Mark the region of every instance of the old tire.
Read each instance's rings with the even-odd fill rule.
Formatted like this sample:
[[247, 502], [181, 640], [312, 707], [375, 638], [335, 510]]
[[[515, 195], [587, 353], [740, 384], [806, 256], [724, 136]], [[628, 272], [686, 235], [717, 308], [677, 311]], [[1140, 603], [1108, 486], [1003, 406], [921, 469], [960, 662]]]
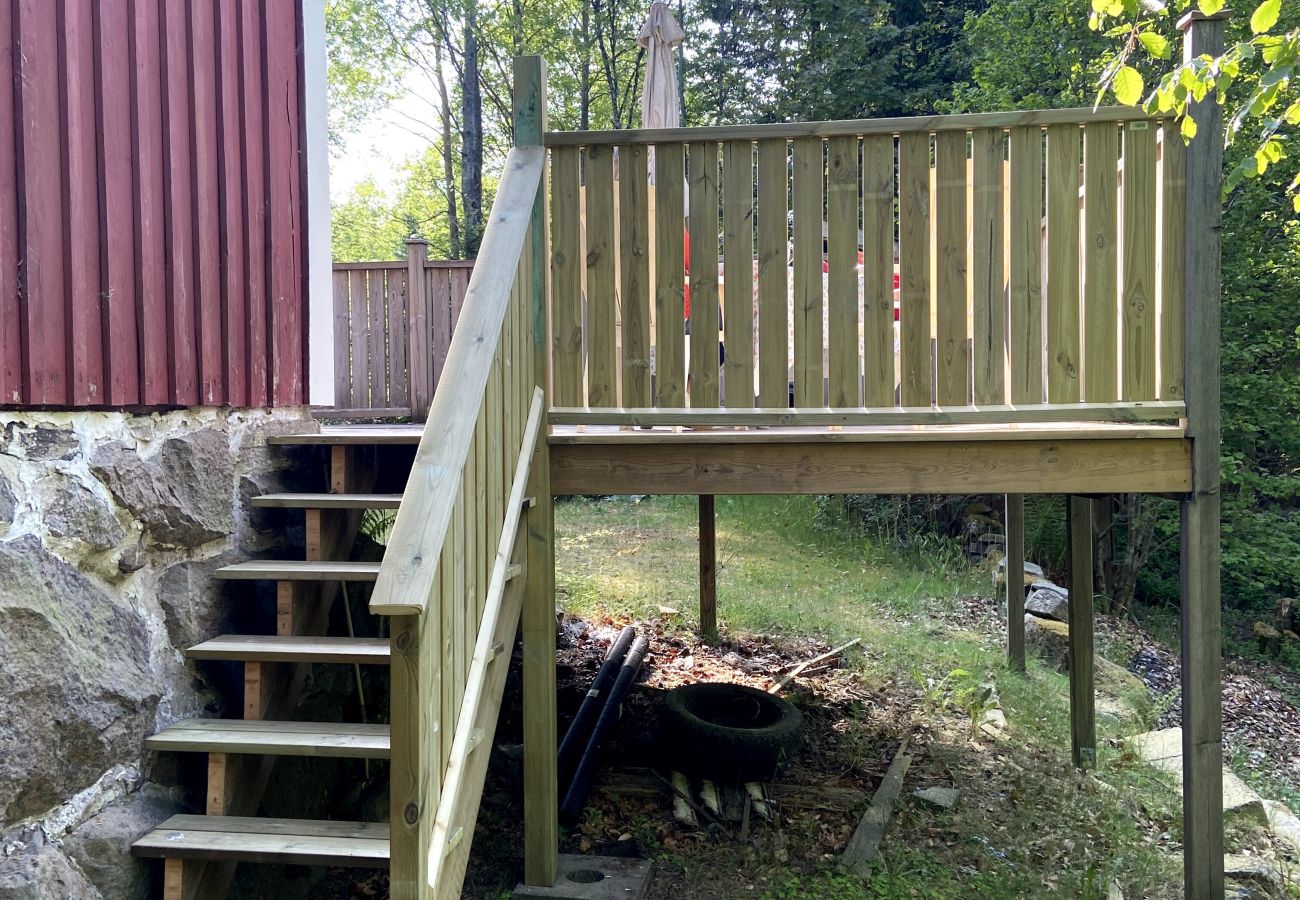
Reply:
[[695, 775], [727, 781], [769, 781], [787, 766], [798, 749], [802, 735], [802, 716], [796, 708], [780, 698], [748, 686], [725, 683], [701, 683], [682, 686], [669, 692], [660, 714], [660, 724], [666, 751], [675, 768]]

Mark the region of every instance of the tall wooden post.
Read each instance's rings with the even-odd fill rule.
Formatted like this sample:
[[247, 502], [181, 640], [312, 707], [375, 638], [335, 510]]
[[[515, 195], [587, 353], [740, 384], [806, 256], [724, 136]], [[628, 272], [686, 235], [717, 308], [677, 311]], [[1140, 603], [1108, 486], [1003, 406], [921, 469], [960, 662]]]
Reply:
[[1092, 503], [1089, 498], [1070, 496], [1068, 500], [1067, 527], [1069, 550], [1069, 674], [1071, 735], [1072, 753], [1075, 766], [1082, 769], [1096, 769], [1096, 753], [1094, 670], [1093, 567]]
[[1007, 619], [1007, 643], [1008, 667], [1014, 671], [1023, 672], [1026, 666], [1024, 620], [1024, 499], [1022, 494], [1006, 494], [1005, 499], [1004, 515], [1005, 543], [1005, 576]]
[[[1223, 135], [1222, 113], [1212, 94], [1200, 102], [1189, 102], [1189, 111], [1198, 125], [1198, 137], [1186, 148], [1185, 313], [1185, 396], [1187, 407], [1187, 435], [1192, 441], [1192, 490], [1181, 502], [1181, 599], [1184, 863], [1185, 897], [1221, 899], [1224, 892], [1223, 863], [1221, 679], [1220, 538], [1220, 236]], [[1195, 10], [1178, 22], [1184, 37], [1184, 61], [1223, 52], [1227, 14], [1207, 17]]]
[[[529, 494], [537, 501], [527, 520], [527, 585], [522, 615], [523, 647], [524, 758], [524, 835], [525, 883], [536, 886], [552, 886], [558, 876], [558, 806], [556, 676], [556, 628], [554, 598], [554, 514], [550, 483], [548, 427], [542, 427], [530, 472]], [[546, 176], [540, 182], [525, 250], [531, 279], [532, 340], [530, 346], [535, 382], [545, 392], [547, 409], [550, 405], [550, 349], [547, 308], [549, 262], [546, 232]], [[513, 129], [515, 146], [542, 145], [547, 119], [546, 67], [541, 57], [529, 56], [514, 59]]]
[[431, 404], [435, 385], [434, 360], [434, 349], [431, 342], [432, 330], [431, 298], [425, 273], [425, 264], [428, 254], [428, 242], [422, 239], [412, 238], [407, 240], [407, 362], [409, 374], [409, 399], [413, 422], [425, 422]]
[[698, 499], [699, 544], [700, 629], [702, 638], [707, 642], [716, 642], [718, 638], [716, 575], [716, 526], [715, 499], [713, 495], [700, 495]]

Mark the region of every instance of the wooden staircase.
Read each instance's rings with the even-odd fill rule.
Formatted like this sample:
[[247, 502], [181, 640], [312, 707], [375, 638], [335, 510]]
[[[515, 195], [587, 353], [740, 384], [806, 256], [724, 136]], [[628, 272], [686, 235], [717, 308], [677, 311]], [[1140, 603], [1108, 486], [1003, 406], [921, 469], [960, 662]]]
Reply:
[[[330, 492], [263, 495], [252, 500], [254, 506], [303, 511], [306, 540], [304, 560], [251, 560], [219, 568], [215, 576], [232, 581], [261, 580], [275, 582], [277, 599], [274, 633], [217, 635], [185, 650], [187, 659], [243, 665], [243, 719], [193, 719], [179, 722], [146, 740], [148, 750], [207, 754], [206, 815], [177, 815], [165, 821], [132, 845], [133, 855], [165, 859], [164, 898], [226, 897], [238, 862], [388, 868], [389, 823], [300, 820], [259, 816], [262, 796], [277, 756], [387, 760], [390, 755], [390, 730], [387, 724], [295, 721], [293, 716], [311, 665], [390, 665], [390, 643], [387, 639], [325, 635], [329, 612], [343, 582], [375, 582], [381, 564], [348, 560], [364, 510], [398, 508], [402, 495], [366, 492], [374, 482], [378, 449], [357, 444], [330, 447]], [[297, 443], [288, 436], [278, 443]]]

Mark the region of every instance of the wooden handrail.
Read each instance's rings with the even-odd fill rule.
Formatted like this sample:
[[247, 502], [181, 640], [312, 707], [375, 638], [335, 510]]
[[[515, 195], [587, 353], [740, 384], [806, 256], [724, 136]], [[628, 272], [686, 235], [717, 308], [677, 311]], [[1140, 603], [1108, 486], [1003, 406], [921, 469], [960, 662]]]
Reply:
[[509, 304], [544, 166], [545, 153], [542, 147], [516, 147], [510, 151], [478, 256], [487, 264], [475, 266], [448, 355], [445, 370], [432, 404], [369, 606], [373, 613], [389, 615], [423, 614], [426, 610], [470, 446]]
[[754, 141], [784, 138], [881, 135], [923, 132], [961, 131], [982, 128], [1134, 121], [1153, 118], [1139, 107], [1111, 107], [1055, 109], [831, 121], [736, 125], [662, 129], [638, 129], [587, 131], [547, 131], [544, 136], [544, 144], [549, 147], [679, 143], [705, 141]]

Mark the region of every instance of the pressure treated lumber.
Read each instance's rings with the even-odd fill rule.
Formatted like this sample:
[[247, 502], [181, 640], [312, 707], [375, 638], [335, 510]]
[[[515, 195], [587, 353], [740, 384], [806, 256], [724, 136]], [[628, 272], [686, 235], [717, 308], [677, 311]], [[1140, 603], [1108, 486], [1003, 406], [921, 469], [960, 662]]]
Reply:
[[356, 561], [255, 560], [229, 565], [216, 570], [213, 577], [229, 580], [329, 581], [351, 581], [374, 582], [380, 571], [380, 563]]
[[871, 863], [876, 859], [894, 805], [901, 791], [904, 778], [912, 760], [912, 754], [909, 747], [910, 739], [903, 740], [867, 809], [841, 855], [840, 865], [855, 875], [865, 878], [871, 874]]
[[186, 859], [232, 860], [267, 863], [387, 868], [389, 855], [388, 824], [374, 823], [217, 816], [177, 815], [168, 819], [131, 845], [134, 856]]
[[1024, 616], [1025, 593], [1023, 581], [1024, 559], [1024, 499], [1021, 493], [1007, 493], [1004, 498], [1005, 558], [1005, 591], [1007, 615], [1007, 649], [1008, 667], [1013, 671], [1024, 672], [1026, 667], [1025, 629]]
[[185, 651], [187, 658], [199, 660], [224, 660], [270, 662], [308, 662], [342, 664], [388, 664], [390, 656], [389, 643], [387, 639], [285, 635], [223, 635], [196, 645]]
[[700, 613], [700, 633], [705, 642], [716, 642], [718, 637], [717, 614], [717, 585], [716, 512], [714, 495], [705, 494], [698, 497], [698, 530]]
[[264, 495], [253, 498], [252, 505], [259, 507], [313, 509], [399, 509], [402, 494], [347, 494], [325, 493], [277, 493]]
[[1067, 502], [1067, 534], [1069, 550], [1069, 671], [1072, 758], [1077, 769], [1094, 769], [1096, 765], [1096, 731], [1094, 671], [1093, 556], [1092, 501], [1087, 497], [1071, 496]]
[[146, 739], [146, 748], [157, 751], [194, 752], [387, 759], [389, 751], [389, 726], [376, 724], [196, 719], [177, 723]]

